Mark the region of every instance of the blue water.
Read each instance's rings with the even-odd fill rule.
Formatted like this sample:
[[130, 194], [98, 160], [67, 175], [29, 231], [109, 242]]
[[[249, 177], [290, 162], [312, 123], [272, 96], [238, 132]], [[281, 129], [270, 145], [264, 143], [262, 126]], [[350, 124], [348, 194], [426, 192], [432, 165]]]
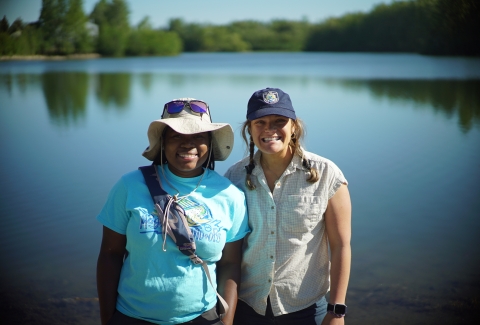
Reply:
[[298, 116], [305, 121], [307, 128], [306, 149], [333, 160], [348, 178], [353, 206], [352, 269], [347, 302], [349, 309], [348, 324], [439, 324], [476, 323], [480, 318], [478, 269], [480, 265], [480, 181], [480, 59], [418, 56], [408, 54], [270, 53], [204, 53], [174, 57], [49, 61], [0, 61], [0, 146], [2, 161], [0, 172], [0, 280], [1, 314], [23, 315], [27, 304], [29, 317], [45, 323], [98, 324], [95, 279], [95, 264], [101, 237], [101, 226], [95, 219], [112, 185], [124, 173], [150, 163], [140, 155], [148, 144], [146, 134], [148, 123], [160, 117], [164, 102], [180, 97], [194, 97], [209, 102], [214, 121], [231, 123], [236, 133], [235, 147], [229, 159], [216, 165], [216, 170], [221, 173], [246, 153], [238, 130], [245, 117], [248, 98], [255, 90], [267, 87], [279, 87], [290, 94]]

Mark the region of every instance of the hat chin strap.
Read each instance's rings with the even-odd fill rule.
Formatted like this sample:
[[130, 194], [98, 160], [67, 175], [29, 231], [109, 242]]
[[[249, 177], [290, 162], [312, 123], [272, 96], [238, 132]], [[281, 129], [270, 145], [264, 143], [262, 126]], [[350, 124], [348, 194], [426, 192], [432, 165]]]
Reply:
[[209, 152], [206, 166], [208, 166], [205, 168], [208, 168], [211, 158], [211, 156], [213, 149], [213, 141], [212, 136], [211, 136], [209, 148]]
[[[163, 163], [163, 159], [160, 159], [160, 162], [162, 173], [166, 181], [172, 189], [173, 189], [178, 193], [173, 196], [173, 198], [176, 202], [179, 199], [185, 198], [189, 196], [196, 191], [204, 177], [205, 173], [205, 171], [203, 171], [202, 175], [199, 181], [196, 186], [189, 194], [182, 196], [180, 196], [180, 194], [179, 190], [172, 185], [166, 176], [164, 170]], [[211, 138], [210, 143], [209, 152], [206, 166], [207, 166], [206, 170], [207, 169], [211, 159], [211, 155], [213, 150], [213, 146], [212, 145], [213, 141]], [[161, 143], [160, 154], [163, 152], [163, 140]]]
[[[211, 157], [213, 150], [213, 139], [210, 139], [209, 149], [207, 162], [206, 164], [207, 168], [208, 168], [211, 158]], [[161, 141], [160, 156], [163, 151], [163, 141]], [[163, 161], [160, 157], [160, 164], [163, 170]]]

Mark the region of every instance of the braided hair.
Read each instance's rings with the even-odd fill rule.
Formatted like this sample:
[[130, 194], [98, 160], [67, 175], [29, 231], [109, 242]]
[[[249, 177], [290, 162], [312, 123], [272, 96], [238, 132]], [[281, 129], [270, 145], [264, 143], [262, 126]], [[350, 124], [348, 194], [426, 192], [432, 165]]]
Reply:
[[[302, 159], [302, 163], [303, 167], [309, 170], [307, 180], [308, 182], [313, 183], [317, 182], [319, 179], [319, 173], [316, 168], [312, 167], [311, 162], [304, 157], [304, 153], [300, 143], [303, 139], [305, 132], [305, 128], [303, 122], [298, 118], [295, 120], [291, 120], [295, 128], [295, 133], [293, 133], [289, 146], [291, 146], [295, 154], [299, 155]], [[255, 167], [254, 158], [254, 151], [255, 145], [252, 137], [250, 131], [250, 125], [251, 121], [248, 120], [243, 123], [241, 134], [244, 141], [249, 148], [249, 164], [245, 166], [246, 172], [246, 177], [245, 184], [249, 190], [253, 190], [257, 187], [253, 183], [251, 177], [252, 172]], [[246, 137], [248, 132], [248, 138]]]

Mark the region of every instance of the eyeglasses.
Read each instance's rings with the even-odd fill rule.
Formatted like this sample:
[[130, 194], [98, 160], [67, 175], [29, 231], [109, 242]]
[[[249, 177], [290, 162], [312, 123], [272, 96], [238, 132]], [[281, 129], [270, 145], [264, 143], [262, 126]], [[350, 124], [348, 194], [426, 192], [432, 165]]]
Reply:
[[[174, 100], [176, 101], [171, 101], [165, 104], [164, 107], [164, 112], [165, 114], [165, 110], [168, 114], [177, 114], [179, 113], [188, 106], [193, 112], [201, 114], [206, 114], [210, 115], [209, 110], [208, 104], [202, 101], [198, 100], [194, 100], [190, 101], [186, 100]], [[162, 117], [163, 119], [163, 115], [162, 113]]]

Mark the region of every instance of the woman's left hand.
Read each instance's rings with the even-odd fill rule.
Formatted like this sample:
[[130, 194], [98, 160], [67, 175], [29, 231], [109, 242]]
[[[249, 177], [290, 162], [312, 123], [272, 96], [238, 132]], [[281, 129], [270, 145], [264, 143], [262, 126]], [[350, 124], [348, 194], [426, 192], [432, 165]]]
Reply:
[[[351, 256], [351, 248], [350, 244], [351, 236], [351, 205], [349, 192], [346, 185], [342, 185], [335, 194], [329, 201], [327, 209], [325, 213], [325, 219], [326, 229], [331, 255], [330, 278], [330, 285], [329, 302], [334, 304], [341, 303], [345, 303], [346, 299], [346, 295], [350, 272]], [[323, 324], [344, 324], [343, 317], [335, 319], [335, 315], [327, 313], [329, 322]]]
[[218, 263], [217, 261], [217, 278], [218, 292], [225, 300], [229, 306], [229, 310], [221, 320], [223, 324], [228, 325], [233, 324], [234, 315], [237, 303], [238, 297], [237, 287], [240, 282], [240, 274], [243, 239], [234, 242], [226, 243], [222, 253], [222, 257]]

